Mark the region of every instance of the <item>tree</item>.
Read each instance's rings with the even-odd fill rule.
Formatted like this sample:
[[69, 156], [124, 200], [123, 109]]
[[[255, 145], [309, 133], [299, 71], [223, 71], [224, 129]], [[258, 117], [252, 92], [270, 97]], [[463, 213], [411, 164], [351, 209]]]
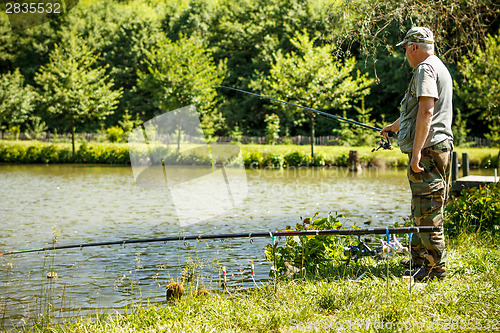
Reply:
[[462, 145], [466, 143], [467, 135], [470, 131], [471, 130], [467, 128], [467, 122], [462, 115], [460, 108], [455, 107], [452, 128], [452, 132], [454, 137], [453, 142], [454, 140], [454, 145], [458, 146]]
[[464, 112], [469, 117], [472, 115], [477, 115], [479, 119], [485, 121], [490, 131], [486, 133], [486, 137], [496, 141], [500, 139], [500, 52], [500, 32], [495, 36], [487, 35], [484, 48], [478, 48], [476, 52], [470, 54], [468, 57], [464, 56], [458, 65], [463, 77], [462, 83], [455, 82], [455, 90], [457, 94], [464, 102], [467, 108]]
[[148, 70], [144, 72], [139, 71], [139, 84], [141, 88], [151, 93], [158, 108], [165, 111], [170, 111], [191, 105], [195, 105], [201, 116], [201, 120], [204, 131], [207, 136], [212, 136], [217, 128], [223, 124], [222, 115], [215, 110], [215, 106], [217, 93], [216, 89], [222, 82], [225, 71], [225, 61], [215, 64], [210, 54], [197, 38], [186, 38], [182, 36], [179, 40], [173, 42], [166, 38], [158, 42], [158, 48], [148, 52], [145, 60]]
[[138, 70], [148, 70], [144, 65], [147, 50], [154, 48], [161, 35], [160, 28], [162, 11], [153, 10], [143, 2], [135, 2], [127, 6], [119, 7], [118, 14], [120, 18], [114, 31], [107, 38], [108, 43], [102, 48], [102, 56], [99, 60], [99, 65], [108, 65], [107, 72], [113, 80], [115, 89], [122, 88], [123, 94], [117, 109], [113, 115], [107, 118], [106, 124], [116, 124], [124, 115], [127, 110], [134, 119], [138, 116], [144, 120], [152, 118], [157, 111], [150, 101], [151, 97], [149, 93], [140, 89], [138, 85]]
[[[372, 145], [376, 141], [377, 137], [381, 138], [377, 132], [368, 130], [364, 128], [350, 124], [346, 122], [340, 122], [340, 129], [335, 129], [332, 131], [334, 135], [339, 136], [344, 144], [351, 146], [361, 146]], [[361, 100], [361, 106], [352, 105], [355, 110], [356, 110], [357, 114], [356, 120], [361, 123], [371, 126], [377, 126], [371, 117], [372, 108], [365, 108], [364, 96]], [[344, 111], [343, 117], [347, 118], [346, 112]]]
[[28, 85], [24, 86], [24, 78], [17, 68], [13, 73], [8, 73], [0, 76], [0, 130], [3, 130], [11, 126], [21, 125], [26, 121], [30, 114], [34, 109], [36, 94], [31, 86]]
[[108, 79], [103, 67], [94, 67], [98, 57], [88, 48], [87, 44], [77, 37], [70, 35], [61, 46], [57, 45], [51, 53], [49, 63], [41, 67], [35, 78], [39, 91], [43, 108], [50, 114], [60, 118], [62, 125], [70, 128], [72, 135], [72, 143], [73, 155], [75, 151], [75, 132], [78, 125], [85, 124], [91, 121], [100, 120], [113, 113], [121, 94], [121, 90], [112, 91], [113, 81]]
[[[332, 4], [323, 6], [324, 13], [319, 21], [323, 38], [333, 44], [341, 46], [346, 54], [351, 53], [357, 57], [362, 72], [368, 72], [377, 79], [377, 84], [372, 87], [371, 94], [366, 100], [367, 106], [375, 108], [373, 114], [379, 121], [385, 114], [387, 120], [395, 120], [399, 115], [399, 103], [404, 93], [411, 76], [411, 70], [404, 56], [396, 45], [412, 26], [427, 26], [434, 32], [436, 43], [436, 53], [447, 65], [453, 77], [459, 76], [455, 72], [456, 61], [484, 44], [487, 33], [496, 33], [500, 22], [500, 3], [495, 0], [459, 0], [431, 1], [419, 0], [411, 1], [389, 0], [382, 1], [360, 0], [351, 0], [347, 1], [332, 1]], [[472, 119], [467, 119], [469, 126], [473, 124]]]
[[360, 48], [362, 54], [370, 54], [376, 57], [377, 53], [386, 49], [393, 51], [395, 46], [412, 26], [424, 26], [430, 28], [436, 36], [437, 51], [444, 60], [455, 60], [483, 45], [486, 36], [490, 29], [496, 30], [499, 24], [500, 4], [494, 0], [465, 0], [429, 1], [420, 0], [410, 1], [390, 0], [380, 1], [352, 0], [350, 1], [339, 1], [340, 5], [331, 6], [327, 12], [331, 15], [332, 19], [327, 16], [323, 24], [328, 24], [331, 29], [335, 29], [339, 21], [346, 17], [351, 24], [345, 26], [345, 30], [333, 37], [335, 43], [343, 43]]
[[279, 117], [275, 114], [266, 115], [265, 121], [266, 123], [266, 139], [268, 144], [272, 144], [272, 145], [276, 144], [277, 141], [279, 137], [280, 126], [279, 121], [280, 123]]
[[[315, 39], [310, 39], [308, 33], [304, 31], [303, 33], [297, 33], [291, 41], [296, 50], [286, 54], [279, 51], [275, 54], [269, 75], [262, 80], [257, 79], [251, 84], [256, 88], [261, 88], [266, 95], [314, 109], [335, 110], [345, 110], [351, 108], [358, 99], [370, 93], [370, 85], [375, 81], [366, 75], [362, 75], [358, 72], [353, 75], [356, 62], [354, 58], [336, 61], [332, 54], [334, 50], [332, 45], [314, 46]], [[272, 104], [269, 108], [281, 110], [287, 120], [295, 125], [300, 125], [308, 119], [310, 123], [311, 139], [311, 155], [314, 156], [314, 128], [316, 113], [296, 108], [291, 108], [282, 104]]]

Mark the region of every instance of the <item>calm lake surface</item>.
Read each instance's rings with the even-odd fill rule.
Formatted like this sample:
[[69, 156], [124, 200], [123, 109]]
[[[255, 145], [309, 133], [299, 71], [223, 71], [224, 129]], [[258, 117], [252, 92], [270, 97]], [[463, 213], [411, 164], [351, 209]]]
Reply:
[[[248, 196], [236, 209], [228, 210], [222, 215], [203, 222], [181, 227], [168, 191], [161, 188], [147, 189], [136, 186], [131, 167], [63, 165], [23, 166], [0, 165], [0, 252], [50, 246], [55, 238], [59, 245], [187, 235], [274, 231], [301, 222], [300, 217], [310, 217], [316, 212], [325, 217], [329, 211], [345, 215], [344, 226], [355, 224], [362, 227], [365, 221], [372, 220], [374, 226], [390, 226], [409, 215], [410, 195], [405, 170], [390, 170], [369, 169], [357, 174], [342, 168], [298, 168], [287, 170], [246, 170]], [[197, 241], [119, 245], [0, 256], [0, 319], [6, 327], [21, 324], [41, 312], [50, 311], [52, 315], [65, 317], [92, 312], [103, 307], [109, 311], [122, 309], [141, 299], [159, 303], [165, 299], [165, 284], [174, 279], [178, 279], [183, 268], [192, 267], [198, 278], [190, 285], [220, 290], [221, 267], [226, 267], [229, 287], [249, 288], [254, 286], [250, 271], [250, 259], [255, 263], [255, 279], [258, 284], [268, 280], [271, 266], [265, 259], [264, 250], [270, 239], [258, 238], [253, 240], [246, 239]], [[47, 279], [47, 272], [56, 272], [59, 279]], [[179, 169], [180, 174], [190, 170], [184, 167]]]

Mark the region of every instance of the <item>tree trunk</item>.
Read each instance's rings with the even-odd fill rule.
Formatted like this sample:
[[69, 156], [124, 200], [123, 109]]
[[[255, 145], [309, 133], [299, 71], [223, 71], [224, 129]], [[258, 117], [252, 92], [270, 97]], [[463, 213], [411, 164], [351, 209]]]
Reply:
[[349, 156], [347, 164], [348, 164], [348, 168], [350, 171], [357, 172], [361, 172], [362, 170], [361, 166], [360, 161], [359, 155], [357, 151], [352, 150], [350, 151], [349, 152]]
[[71, 123], [72, 140], [72, 149], [73, 157], [75, 154], [75, 127], [74, 118], [72, 118]]
[[311, 157], [314, 157], [314, 150], [315, 134], [315, 130], [314, 126], [315, 124], [315, 120], [314, 116], [311, 116]]
[[180, 150], [181, 139], [182, 123], [182, 119], [181, 117], [179, 124], [178, 132], [177, 143], [177, 151], [179, 154]]

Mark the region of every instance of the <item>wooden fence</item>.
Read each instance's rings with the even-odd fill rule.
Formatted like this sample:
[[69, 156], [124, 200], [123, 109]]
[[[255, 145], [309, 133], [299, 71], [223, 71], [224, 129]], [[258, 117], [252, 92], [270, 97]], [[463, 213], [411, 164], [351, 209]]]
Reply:
[[[305, 136], [297, 135], [299, 136], [287, 137], [289, 138], [280, 137], [277, 141], [278, 144], [287, 143], [291, 143], [299, 145], [310, 145], [311, 141], [310, 136]], [[471, 144], [472, 147], [498, 147], [499, 143], [488, 139], [475, 137], [467, 137], [466, 142]], [[96, 133], [76, 133], [76, 142], [84, 138], [88, 142], [101, 142], [106, 141], [106, 134]], [[71, 141], [71, 134], [61, 134], [55, 135], [48, 132], [40, 135], [38, 139], [45, 142], [62, 141]], [[233, 140], [246, 144], [266, 144], [268, 140], [263, 136], [242, 136], [237, 140]], [[315, 145], [336, 145], [340, 144], [340, 138], [335, 136], [319, 136], [315, 138]], [[217, 136], [217, 142], [223, 143], [228, 142], [232, 142], [233, 138], [229, 136]], [[15, 137], [12, 133], [0, 131], [0, 139], [11, 139]], [[30, 137], [24, 133], [20, 133], [17, 138], [20, 140], [30, 140]], [[175, 142], [176, 138], [172, 135], [164, 138], [168, 141]]]

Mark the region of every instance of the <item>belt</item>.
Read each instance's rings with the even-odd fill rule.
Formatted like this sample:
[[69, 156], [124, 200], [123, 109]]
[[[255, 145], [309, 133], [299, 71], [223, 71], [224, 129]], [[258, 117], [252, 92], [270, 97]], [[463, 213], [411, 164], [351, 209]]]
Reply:
[[444, 152], [453, 150], [453, 141], [449, 139], [445, 139], [445, 140], [431, 146], [423, 148], [422, 151], [429, 150], [441, 150]]

